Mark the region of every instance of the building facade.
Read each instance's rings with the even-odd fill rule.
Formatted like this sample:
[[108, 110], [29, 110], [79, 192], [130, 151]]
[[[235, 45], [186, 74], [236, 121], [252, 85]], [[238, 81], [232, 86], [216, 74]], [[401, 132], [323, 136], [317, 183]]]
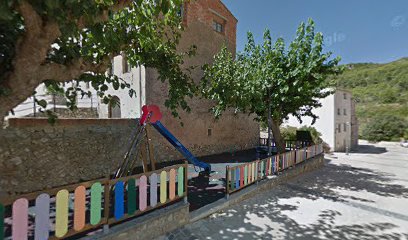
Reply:
[[[351, 92], [343, 90], [336, 90], [335, 93], [323, 99], [321, 99], [322, 107], [313, 110], [313, 113], [319, 117], [313, 126], [322, 134], [321, 138], [329, 145], [332, 151], [341, 152], [345, 152], [348, 150], [352, 150], [358, 147], [358, 121], [355, 112], [355, 102], [352, 96]], [[301, 127], [299, 126], [311, 126], [312, 120], [310, 117], [303, 117], [300, 124], [295, 117], [291, 116], [284, 124], [287, 126]]]
[[[88, 89], [93, 93], [92, 97], [79, 99], [82, 108], [89, 106], [97, 110], [98, 118], [139, 118], [141, 114], [141, 107], [146, 104], [155, 104], [159, 106], [163, 113], [162, 121], [171, 132], [194, 154], [198, 156], [248, 149], [257, 146], [259, 135], [259, 124], [255, 121], [253, 116], [249, 116], [245, 114], [235, 114], [231, 111], [227, 111], [220, 119], [216, 120], [210, 111], [211, 101], [195, 97], [187, 101], [192, 110], [189, 114], [180, 110], [180, 119], [174, 118], [164, 105], [168, 92], [168, 83], [162, 83], [158, 78], [158, 72], [154, 69], [142, 67], [130, 67], [125, 57], [120, 55], [112, 58], [112, 67], [110, 71], [127, 82], [136, 93], [136, 96], [130, 97], [128, 89], [115, 90], [111, 87], [107, 92], [116, 100], [116, 104], [105, 104], [96, 97], [96, 91]], [[220, 0], [191, 0], [184, 3], [181, 12], [185, 29], [182, 33], [178, 48], [180, 52], [188, 51], [193, 44], [197, 47], [196, 55], [185, 59], [183, 67], [198, 66], [191, 72], [193, 80], [198, 84], [204, 74], [200, 66], [211, 63], [215, 55], [225, 46], [235, 55], [236, 49], [236, 39], [237, 19]], [[153, 134], [154, 149], [159, 162], [183, 158], [171, 145], [158, 134]], [[39, 90], [47, 102], [52, 103], [50, 95], [45, 92], [44, 86], [40, 86]], [[32, 101], [28, 101], [27, 105], [33, 105]], [[64, 108], [63, 104], [56, 107]], [[85, 90], [87, 86], [82, 86]], [[48, 108], [52, 107], [51, 103]], [[17, 116], [25, 116], [21, 114]]]

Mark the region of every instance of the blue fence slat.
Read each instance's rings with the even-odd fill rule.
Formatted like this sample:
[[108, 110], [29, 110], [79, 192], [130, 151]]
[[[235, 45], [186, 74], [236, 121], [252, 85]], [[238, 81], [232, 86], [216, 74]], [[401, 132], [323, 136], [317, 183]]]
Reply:
[[121, 219], [124, 215], [124, 184], [122, 181], [118, 181], [115, 185], [114, 193], [115, 197], [114, 208], [114, 215], [116, 220], [117, 220]]

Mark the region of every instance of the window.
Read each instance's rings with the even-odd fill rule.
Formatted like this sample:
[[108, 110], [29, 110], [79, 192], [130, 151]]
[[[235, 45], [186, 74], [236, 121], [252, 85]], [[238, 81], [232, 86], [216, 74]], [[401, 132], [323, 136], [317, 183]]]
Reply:
[[213, 28], [216, 32], [223, 33], [224, 29], [223, 25], [221, 23], [214, 21], [213, 22]]
[[338, 124], [337, 130], [338, 128], [338, 133], [341, 133], [341, 124]]
[[347, 94], [345, 92], [343, 95], [344, 100], [345, 99], [347, 99]]
[[348, 124], [344, 123], [343, 128], [344, 132], [347, 132], [347, 125]]
[[207, 135], [209, 136], [212, 136], [212, 130], [210, 127], [207, 131]]
[[343, 109], [343, 114], [346, 115], [347, 115], [347, 110], [345, 109]]
[[125, 73], [129, 72], [130, 70], [129, 64], [128, 63], [127, 58], [124, 54], [122, 57], [122, 72]]
[[338, 108], [337, 113], [339, 115], [341, 115], [341, 110], [342, 109]]
[[108, 117], [111, 118], [121, 118], [121, 111], [120, 100], [117, 96], [113, 96], [110, 102], [109, 101], [108, 110]]

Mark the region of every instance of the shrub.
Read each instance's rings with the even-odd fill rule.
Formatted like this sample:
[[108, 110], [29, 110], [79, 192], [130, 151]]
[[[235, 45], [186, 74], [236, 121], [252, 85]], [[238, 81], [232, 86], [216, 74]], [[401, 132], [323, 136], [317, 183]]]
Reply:
[[370, 120], [364, 127], [362, 131], [362, 138], [372, 142], [385, 141], [393, 141], [398, 140], [404, 136], [405, 132], [408, 127], [407, 121], [403, 118], [399, 116], [391, 115], [377, 115]]

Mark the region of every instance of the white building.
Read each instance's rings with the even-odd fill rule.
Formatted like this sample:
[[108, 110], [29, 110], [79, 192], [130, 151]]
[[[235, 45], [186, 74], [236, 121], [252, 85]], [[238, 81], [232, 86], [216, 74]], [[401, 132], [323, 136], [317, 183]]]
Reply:
[[301, 125], [295, 116], [290, 116], [288, 120], [283, 125], [296, 127], [307, 126], [313, 126], [322, 134], [321, 138], [329, 145], [332, 151], [346, 151], [347, 149], [353, 149], [357, 147], [358, 143], [358, 124], [355, 112], [355, 104], [351, 92], [343, 90], [336, 90], [335, 93], [321, 100], [322, 107], [313, 110], [313, 113], [319, 117], [316, 121], [314, 125], [311, 125], [312, 121], [312, 117], [303, 117]]
[[[118, 104], [114, 105], [108, 104], [103, 104], [96, 91], [89, 83], [79, 83], [82, 90], [91, 92], [92, 96], [78, 96], [77, 102], [78, 112], [78, 117], [86, 117], [85, 112], [89, 115], [89, 111], [95, 111], [95, 115], [100, 118], [138, 118], [141, 114], [140, 109], [146, 103], [145, 94], [145, 67], [130, 68], [130, 67], [125, 60], [125, 58], [120, 55], [113, 58], [113, 68], [114, 74], [130, 85], [131, 88], [136, 92], [136, 96], [130, 97], [128, 88], [115, 90], [110, 85], [105, 95], [112, 95]], [[47, 100], [47, 109], [62, 111], [67, 108], [64, 98], [52, 95], [47, 90], [43, 83], [36, 88], [35, 98], [38, 100]], [[43, 110], [39, 105], [34, 102], [34, 95], [13, 109], [14, 114], [10, 113], [8, 117], [21, 117], [41, 115], [40, 111]], [[73, 83], [66, 83], [65, 88], [71, 87]], [[70, 110], [65, 112], [69, 114]]]
[[112, 67], [109, 71], [113, 71], [113, 73], [124, 81], [130, 84], [130, 88], [136, 92], [136, 96], [130, 97], [128, 88], [115, 90], [111, 86], [106, 93], [106, 95], [110, 94], [114, 97], [118, 104], [114, 105], [104, 104], [100, 101], [98, 110], [99, 118], [139, 118], [141, 114], [141, 108], [146, 102], [146, 96], [145, 92], [146, 86], [146, 71], [144, 66], [136, 67], [131, 69], [125, 57], [120, 55], [113, 58]]

